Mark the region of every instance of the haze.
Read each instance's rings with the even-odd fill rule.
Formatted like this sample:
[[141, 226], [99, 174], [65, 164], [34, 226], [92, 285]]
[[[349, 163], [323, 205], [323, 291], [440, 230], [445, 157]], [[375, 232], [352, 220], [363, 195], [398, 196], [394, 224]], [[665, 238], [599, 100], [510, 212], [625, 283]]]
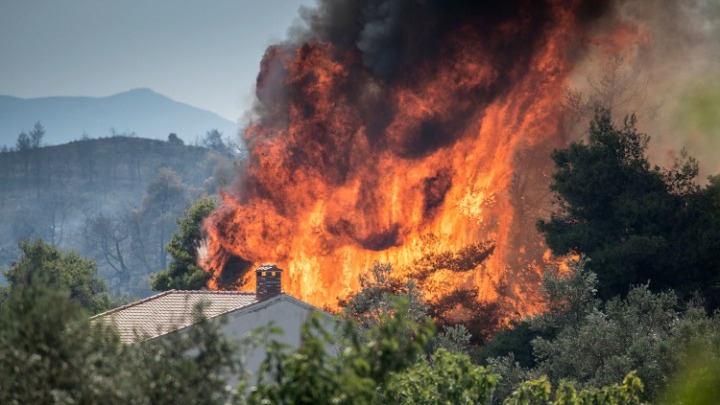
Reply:
[[297, 16], [299, 5], [312, 5], [311, 0], [216, 0], [211, 2], [195, 0], [184, 1], [158, 0], [149, 1], [131, 0], [120, 1], [97, 0], [34, 1], [0, 0], [0, 94], [26, 98], [62, 95], [105, 96], [136, 88], [147, 87], [176, 100], [214, 112], [235, 122], [251, 104], [254, 85], [260, 59], [267, 46], [283, 38], [287, 29]]

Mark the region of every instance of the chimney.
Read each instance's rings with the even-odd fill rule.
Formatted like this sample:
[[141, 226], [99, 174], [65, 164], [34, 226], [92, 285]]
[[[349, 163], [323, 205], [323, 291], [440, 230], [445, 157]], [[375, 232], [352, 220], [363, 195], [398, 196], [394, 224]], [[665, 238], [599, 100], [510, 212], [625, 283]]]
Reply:
[[281, 278], [282, 270], [273, 264], [264, 264], [256, 269], [256, 296], [259, 301], [265, 300], [275, 296], [281, 293]]

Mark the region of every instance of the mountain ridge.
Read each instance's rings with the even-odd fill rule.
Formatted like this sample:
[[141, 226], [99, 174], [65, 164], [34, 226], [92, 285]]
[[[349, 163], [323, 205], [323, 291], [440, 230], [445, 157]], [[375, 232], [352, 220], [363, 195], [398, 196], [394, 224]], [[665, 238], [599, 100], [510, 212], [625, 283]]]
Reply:
[[33, 98], [24, 98], [8, 95], [0, 95], [0, 146], [13, 147], [20, 132], [29, 131], [38, 120], [47, 129], [43, 142], [52, 145], [70, 142], [85, 136], [95, 138], [118, 134], [133, 134], [140, 137], [155, 139], [166, 139], [170, 133], [175, 133], [187, 143], [193, 143], [211, 129], [217, 129], [227, 137], [232, 138], [237, 134], [237, 125], [213, 112], [176, 101], [149, 88], [138, 88], [102, 97], [76, 96], [53, 96]]

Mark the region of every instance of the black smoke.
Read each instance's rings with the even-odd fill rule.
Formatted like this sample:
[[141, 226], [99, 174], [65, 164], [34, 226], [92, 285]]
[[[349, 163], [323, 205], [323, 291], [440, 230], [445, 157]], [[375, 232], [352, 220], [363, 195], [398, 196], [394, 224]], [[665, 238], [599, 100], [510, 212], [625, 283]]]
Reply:
[[[442, 57], [449, 36], [461, 28], [467, 27], [487, 44], [497, 49], [506, 49], [507, 58], [506, 63], [526, 59], [537, 46], [543, 46], [544, 32], [548, 26], [556, 23], [552, 1], [544, 0], [335, 0], [319, 0], [317, 8], [305, 8], [300, 10], [305, 29], [295, 29], [296, 41], [305, 42], [315, 40], [327, 41], [342, 49], [357, 49], [361, 54], [364, 65], [380, 78], [387, 80], [396, 80], [404, 76], [404, 72], [433, 58]], [[585, 0], [575, 7], [580, 22], [589, 23], [606, 13], [609, 8], [609, 1], [601, 0], [591, 1]], [[577, 2], [568, 1], [568, 7]], [[504, 52], [491, 52], [495, 56]]]
[[[592, 1], [588, 0], [569, 1], [559, 7], [557, 1], [543, 0], [480, 0], [319, 0], [316, 8], [300, 8], [301, 22], [290, 31], [290, 38], [284, 43], [269, 48], [263, 60], [257, 83], [258, 104], [255, 111], [265, 127], [276, 127], [280, 133], [288, 121], [292, 105], [306, 117], [314, 116], [316, 101], [305, 89], [311, 88], [317, 79], [311, 71], [295, 81], [289, 80], [288, 59], [313, 57], [320, 44], [331, 44], [334, 59], [348, 68], [347, 80], [336, 85], [337, 100], [351, 106], [370, 143], [378, 149], [390, 150], [400, 158], [411, 159], [424, 157], [438, 149], [452, 145], [467, 132], [468, 126], [477, 123], [476, 114], [489, 104], [505, 96], [528, 71], [533, 57], [539, 49], [547, 46], [547, 32], [560, 23], [557, 11], [576, 13], [578, 24], [587, 25], [609, 11], [609, 0]], [[390, 96], [398, 88], [414, 88], [438, 73], [439, 69], [458, 62], [461, 53], [470, 53], [470, 59], [489, 66], [493, 76], [491, 80], [460, 88], [454, 91], [455, 100], [447, 109], [418, 123], [401, 139], [386, 140], [386, 130], [398, 112]], [[324, 145], [337, 145], [339, 152], [320, 160], [324, 173], [333, 174], [335, 181], [344, 179], [349, 150], [342, 149], [348, 140], [320, 123], [312, 130]], [[306, 160], [301, 153], [296, 162]]]

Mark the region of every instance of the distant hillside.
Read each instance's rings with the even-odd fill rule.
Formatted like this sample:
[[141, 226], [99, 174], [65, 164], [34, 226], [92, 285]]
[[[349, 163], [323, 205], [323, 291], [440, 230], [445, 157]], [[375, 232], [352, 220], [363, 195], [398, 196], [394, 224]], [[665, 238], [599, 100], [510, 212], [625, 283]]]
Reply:
[[137, 89], [106, 97], [53, 97], [25, 99], [8, 96], [0, 96], [0, 145], [14, 146], [20, 131], [30, 131], [34, 124], [40, 121], [47, 131], [43, 142], [50, 145], [66, 143], [81, 138], [84, 134], [92, 138], [109, 136], [112, 128], [117, 133], [134, 134], [140, 137], [156, 139], [167, 139], [168, 133], [175, 133], [187, 143], [191, 144], [210, 129], [216, 128], [227, 137], [234, 137], [238, 125], [214, 113], [172, 100], [149, 89]]
[[130, 137], [111, 137], [76, 141], [66, 144], [12, 152], [0, 152], [0, 270], [18, 258], [18, 241], [39, 238], [65, 249], [72, 249], [97, 260], [101, 275], [107, 279], [113, 292], [137, 297], [149, 294], [149, 276], [168, 265], [164, 248], [175, 229], [175, 221], [193, 201], [203, 195], [215, 194], [218, 186], [229, 184], [237, 175], [238, 166], [233, 156], [202, 147], [183, 145], [173, 142]]

